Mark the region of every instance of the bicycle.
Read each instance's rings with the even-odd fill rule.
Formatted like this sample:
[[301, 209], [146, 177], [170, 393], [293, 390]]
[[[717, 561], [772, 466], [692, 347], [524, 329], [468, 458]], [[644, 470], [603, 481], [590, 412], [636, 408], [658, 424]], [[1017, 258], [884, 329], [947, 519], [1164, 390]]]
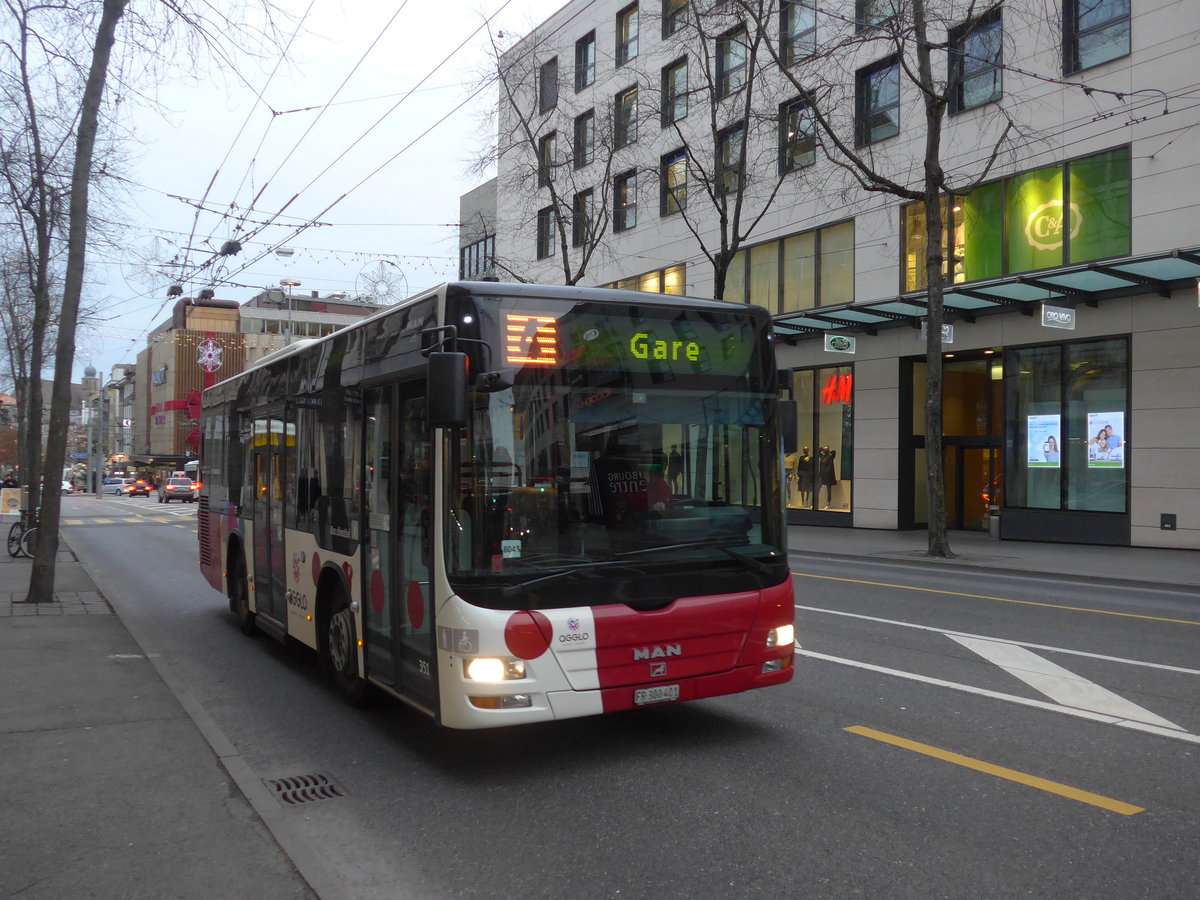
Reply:
[[36, 550], [38, 528], [37, 511], [28, 512], [23, 511], [19, 520], [12, 525], [9, 531], [7, 542], [8, 554], [15, 559], [23, 556], [32, 558]]

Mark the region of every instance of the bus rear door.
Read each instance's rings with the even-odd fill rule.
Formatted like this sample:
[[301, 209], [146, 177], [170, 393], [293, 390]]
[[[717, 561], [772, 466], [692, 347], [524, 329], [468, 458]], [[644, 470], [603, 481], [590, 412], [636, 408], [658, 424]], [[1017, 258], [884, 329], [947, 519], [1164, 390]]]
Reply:
[[286, 447], [284, 421], [280, 412], [255, 418], [251, 451], [255, 486], [253, 510], [254, 582], [256, 613], [286, 627], [283, 500], [286, 481]]

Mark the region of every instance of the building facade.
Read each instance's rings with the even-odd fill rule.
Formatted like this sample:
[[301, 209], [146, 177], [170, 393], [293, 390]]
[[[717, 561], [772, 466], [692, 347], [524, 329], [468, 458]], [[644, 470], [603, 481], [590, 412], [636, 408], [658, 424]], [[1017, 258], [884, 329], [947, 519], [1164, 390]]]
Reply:
[[200, 398], [204, 389], [243, 371], [248, 366], [290, 342], [324, 336], [379, 310], [378, 306], [347, 299], [344, 294], [294, 296], [273, 288], [244, 303], [207, 298], [183, 298], [176, 302], [170, 318], [149, 333], [146, 348], [138, 354], [136, 368], [109, 388], [117, 393], [131, 423], [127, 433], [120, 436], [129, 449], [131, 463], [166, 466], [198, 454]]
[[[1200, 29], [1173, 4], [1017, 2], [989, 5], [929, 0], [919, 23], [908, 0], [834, 3], [660, 0], [636, 4], [575, 0], [500, 58], [496, 265], [527, 280], [635, 287], [764, 305], [776, 318], [779, 366], [790, 371], [800, 410], [799, 452], [788, 458], [788, 501], [793, 522], [891, 529], [921, 527], [927, 520], [926, 475], [931, 451], [942, 456], [950, 527], [994, 530], [1003, 538], [1200, 549], [1200, 487], [1190, 462], [1200, 448], [1200, 159], [1189, 136], [1200, 114], [1188, 101], [1200, 77], [1192, 56]], [[932, 255], [945, 280], [943, 446], [924, 446], [927, 260]], [[923, 86], [915, 82], [927, 48], [931, 89], [947, 102], [937, 152], [930, 156]], [[940, 251], [928, 252], [923, 197], [930, 170], [943, 223]]]

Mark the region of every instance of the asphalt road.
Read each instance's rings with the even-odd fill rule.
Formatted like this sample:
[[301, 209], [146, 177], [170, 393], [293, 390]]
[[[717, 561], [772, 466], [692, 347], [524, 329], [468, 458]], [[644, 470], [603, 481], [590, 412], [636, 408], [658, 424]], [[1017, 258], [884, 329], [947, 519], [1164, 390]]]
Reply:
[[195, 507], [131, 498], [71, 503], [64, 517], [69, 543], [146, 649], [159, 654], [189, 699], [259, 779], [324, 774], [348, 796], [265, 813], [280, 842], [325, 897], [371, 898], [916, 897], [1194, 897], [1200, 872], [1200, 611], [1195, 595], [1122, 589], [1038, 578], [925, 574], [904, 566], [794, 561], [800, 658], [792, 684], [738, 696], [601, 718], [474, 734], [444, 731], [385, 697], [365, 711], [345, 707], [305, 650], [239, 634], [223, 597], [205, 584], [196, 566]]

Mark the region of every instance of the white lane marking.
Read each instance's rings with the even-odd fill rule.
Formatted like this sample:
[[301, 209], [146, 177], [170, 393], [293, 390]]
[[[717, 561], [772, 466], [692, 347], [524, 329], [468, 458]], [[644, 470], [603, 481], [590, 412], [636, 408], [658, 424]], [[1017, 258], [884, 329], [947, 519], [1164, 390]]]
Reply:
[[1001, 642], [955, 635], [947, 636], [1062, 705], [1183, 731], [1183, 728], [1094, 683], [1083, 678], [1021, 647]]
[[[1047, 580], [1060, 581], [1076, 585], [1080, 576], [1067, 573], [1041, 573], [1034, 575], [1022, 575], [1018, 573], [1005, 571], [1003, 577], [1008, 581], [1032, 583], [1044, 588]], [[1155, 585], [1139, 584], [1136, 591], [1141, 594], [1166, 594], [1183, 595], [1194, 599], [1196, 595], [1196, 585], [1191, 582], [1184, 582], [1171, 586], [1171, 582], [1162, 582]], [[893, 561], [876, 561], [855, 557], [855, 565], [861, 568], [870, 568], [903, 569], [910, 568], [911, 557], [907, 558], [898, 557]], [[810, 564], [814, 561], [835, 564], [835, 560], [828, 557], [805, 555], [807, 556], [789, 556], [789, 561], [793, 563], [792, 574], [800, 574], [805, 564]], [[951, 567], [943, 567], [939, 571], [954, 571], [961, 576], [962, 568]], [[807, 572], [813, 577], [828, 577], [815, 572]], [[905, 585], [911, 589], [922, 589], [913, 585]], [[998, 562], [997, 566], [988, 568], [1002, 567], [1002, 562]]]
[[1142, 722], [1129, 720], [1039, 700], [1012, 695], [884, 667], [849, 659], [836, 657], [811, 651], [798, 650], [796, 655], [853, 667], [985, 697], [1107, 724], [1112, 724], [1132, 730], [1193, 743], [1200, 745], [1200, 735], [1168, 729]]
[[1152, 668], [1190, 675], [1200, 675], [1200, 670], [1088, 652], [1028, 642], [1002, 639], [919, 624], [829, 609], [795, 605], [797, 610], [840, 616], [926, 631], [953, 637], [975, 638], [1023, 647], [1125, 664]]

